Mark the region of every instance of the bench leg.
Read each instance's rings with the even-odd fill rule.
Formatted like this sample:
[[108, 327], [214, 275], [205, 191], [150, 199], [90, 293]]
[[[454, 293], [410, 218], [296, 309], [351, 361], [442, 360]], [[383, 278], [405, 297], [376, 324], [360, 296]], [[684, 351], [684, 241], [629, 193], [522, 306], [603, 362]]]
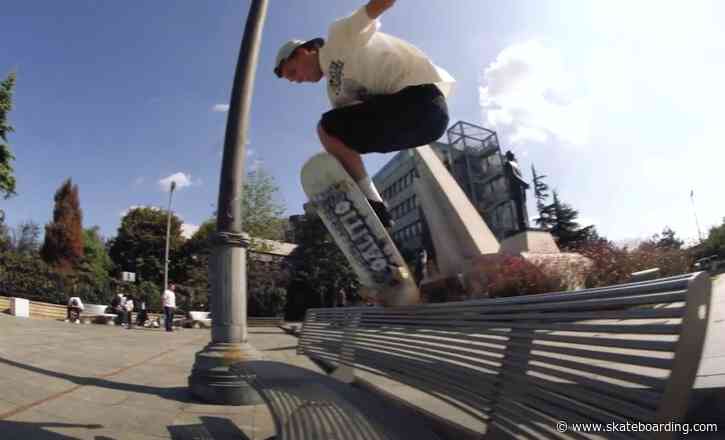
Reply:
[[345, 333], [343, 336], [342, 346], [340, 354], [340, 362], [338, 367], [330, 376], [335, 379], [348, 384], [355, 382], [355, 371], [354, 367], [355, 353], [354, 342], [353, 338], [360, 321], [361, 315], [359, 312], [353, 315], [345, 329]]

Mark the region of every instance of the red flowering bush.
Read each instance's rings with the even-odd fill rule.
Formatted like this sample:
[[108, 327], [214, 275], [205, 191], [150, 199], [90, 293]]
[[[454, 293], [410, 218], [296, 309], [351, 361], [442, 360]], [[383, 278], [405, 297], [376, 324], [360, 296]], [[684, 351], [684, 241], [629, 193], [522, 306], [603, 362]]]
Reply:
[[540, 267], [520, 257], [512, 256], [505, 256], [499, 259], [481, 264], [479, 268], [483, 283], [490, 297], [507, 297], [512, 296], [553, 292], [563, 290], [563, 283], [561, 275], [550, 271], [545, 271]]
[[597, 242], [578, 247], [575, 251], [591, 259], [593, 263], [591, 270], [587, 276], [585, 282], [585, 287], [597, 287], [624, 283], [629, 281], [633, 272], [659, 267], [661, 277], [685, 273], [691, 270], [693, 259], [686, 250], [670, 248], [661, 248], [650, 246], [643, 246], [633, 251], [629, 251], [625, 248], [620, 248], [609, 242]]

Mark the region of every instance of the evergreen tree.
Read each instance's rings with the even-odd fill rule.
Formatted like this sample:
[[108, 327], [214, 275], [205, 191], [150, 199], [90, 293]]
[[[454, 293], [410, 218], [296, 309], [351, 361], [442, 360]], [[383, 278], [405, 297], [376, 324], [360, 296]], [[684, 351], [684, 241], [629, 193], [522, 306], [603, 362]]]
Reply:
[[553, 227], [553, 209], [552, 205], [548, 205], [547, 202], [549, 196], [548, 192], [549, 188], [543, 179], [547, 177], [546, 175], [541, 175], [537, 174], [534, 166], [532, 164], [532, 172], [534, 187], [534, 192], [536, 200], [536, 205], [539, 215], [535, 220], [535, 222], [540, 229], [549, 230]]
[[8, 134], [14, 130], [7, 120], [7, 116], [12, 108], [12, 92], [15, 84], [16, 76], [12, 72], [4, 81], [0, 82], [0, 194], [3, 194], [5, 199], [15, 195], [16, 183], [14, 175], [14, 170], [11, 163], [15, 158], [8, 144]]
[[18, 225], [13, 232], [13, 246], [16, 252], [23, 254], [33, 254], [39, 250], [40, 246], [40, 242], [39, 242], [41, 231], [40, 226], [32, 221], [28, 221]]
[[583, 228], [575, 221], [578, 217], [578, 212], [569, 205], [560, 201], [556, 189], [553, 192], [553, 203], [546, 208], [548, 212], [552, 212], [552, 226], [550, 231], [555, 238], [559, 247], [565, 248], [574, 246], [588, 240], [600, 238], [592, 225]]
[[53, 221], [45, 226], [45, 240], [41, 252], [41, 256], [47, 263], [63, 272], [69, 271], [75, 267], [83, 256], [84, 247], [82, 224], [82, 213], [80, 208], [79, 193], [77, 185], [73, 185], [69, 177], [57, 191], [54, 196], [55, 204], [53, 215]]

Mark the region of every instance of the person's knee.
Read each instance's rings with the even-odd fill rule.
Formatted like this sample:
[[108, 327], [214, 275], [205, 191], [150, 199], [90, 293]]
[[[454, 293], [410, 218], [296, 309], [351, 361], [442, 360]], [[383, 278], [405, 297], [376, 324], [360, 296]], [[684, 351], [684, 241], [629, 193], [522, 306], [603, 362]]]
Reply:
[[334, 137], [329, 134], [325, 129], [321, 121], [317, 124], [317, 131], [319, 139], [322, 145], [325, 150], [331, 153], [338, 151], [339, 149], [336, 142], [334, 142]]

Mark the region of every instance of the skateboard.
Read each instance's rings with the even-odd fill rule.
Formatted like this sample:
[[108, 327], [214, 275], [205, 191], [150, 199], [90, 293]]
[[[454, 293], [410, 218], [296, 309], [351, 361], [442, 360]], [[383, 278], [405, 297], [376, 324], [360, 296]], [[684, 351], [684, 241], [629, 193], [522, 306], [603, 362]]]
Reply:
[[310, 202], [309, 207], [317, 213], [350, 263], [364, 289], [363, 296], [371, 296], [384, 306], [415, 304], [419, 302], [420, 294], [408, 267], [394, 243], [362, 192], [337, 159], [325, 152], [315, 155], [306, 162], [301, 171], [302, 186]]

